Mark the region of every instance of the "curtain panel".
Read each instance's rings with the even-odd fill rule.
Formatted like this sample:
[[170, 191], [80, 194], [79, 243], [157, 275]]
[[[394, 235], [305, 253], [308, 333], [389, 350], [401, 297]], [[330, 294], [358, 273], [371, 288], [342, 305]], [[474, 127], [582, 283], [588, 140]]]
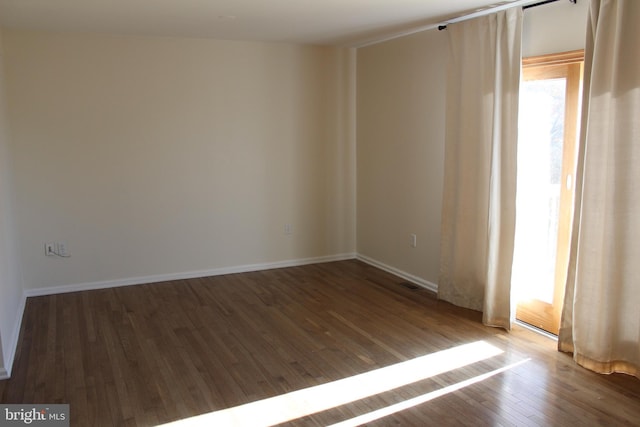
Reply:
[[593, 0], [590, 7], [585, 54], [582, 125], [579, 150], [574, 223], [565, 298], [558, 345], [559, 350], [573, 353], [576, 363], [600, 373], [622, 372], [640, 377], [640, 0]]
[[522, 8], [512, 8], [504, 11], [448, 26], [450, 49], [448, 68], [445, 150], [445, 169], [442, 220], [441, 263], [438, 291], [439, 298], [460, 306], [482, 311], [484, 324], [510, 329], [513, 312], [511, 300], [511, 270], [514, 245], [518, 110], [518, 100], [521, 62]]

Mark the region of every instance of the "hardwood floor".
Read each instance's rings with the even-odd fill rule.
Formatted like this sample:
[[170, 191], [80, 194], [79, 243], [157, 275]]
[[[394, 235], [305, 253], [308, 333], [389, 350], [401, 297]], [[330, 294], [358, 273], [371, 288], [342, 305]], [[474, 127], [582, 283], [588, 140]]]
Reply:
[[[375, 426], [400, 425], [509, 425], [640, 425], [640, 380], [624, 375], [602, 376], [576, 366], [569, 355], [556, 352], [555, 342], [519, 327], [510, 333], [481, 325], [481, 314], [438, 301], [429, 291], [406, 288], [401, 279], [355, 260], [258, 272], [30, 298], [27, 303], [12, 379], [0, 382], [0, 403], [70, 403], [72, 426], [155, 425], [223, 409], [362, 374], [449, 349], [454, 352], [460, 345], [482, 341], [500, 350], [500, 354], [314, 414], [288, 421], [286, 425], [330, 425], [415, 399], [428, 399], [423, 403], [367, 423]], [[265, 422], [256, 411], [252, 426]], [[495, 374], [498, 369], [521, 362], [517, 366]], [[460, 356], [478, 356], [468, 351]]]

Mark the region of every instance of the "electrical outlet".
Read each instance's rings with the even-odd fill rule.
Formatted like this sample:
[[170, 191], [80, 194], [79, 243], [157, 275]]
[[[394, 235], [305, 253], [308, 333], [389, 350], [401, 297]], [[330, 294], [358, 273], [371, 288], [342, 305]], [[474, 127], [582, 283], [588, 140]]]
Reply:
[[286, 234], [288, 235], [293, 233], [292, 225], [287, 223], [287, 224], [284, 225], [284, 234]]
[[62, 242], [53, 242], [49, 243], [45, 243], [45, 256], [55, 256], [65, 258], [67, 258], [71, 256], [68, 249], [66, 243]]
[[417, 235], [415, 234], [410, 234], [410, 245], [412, 248], [416, 248], [417, 246]]
[[55, 251], [56, 253], [55, 247], [55, 243], [45, 243], [45, 255], [48, 256], [55, 256]]

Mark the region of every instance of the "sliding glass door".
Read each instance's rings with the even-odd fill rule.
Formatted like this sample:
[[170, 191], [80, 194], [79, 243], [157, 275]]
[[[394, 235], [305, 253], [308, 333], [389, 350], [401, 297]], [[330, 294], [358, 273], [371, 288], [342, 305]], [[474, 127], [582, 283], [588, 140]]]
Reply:
[[582, 51], [532, 58], [523, 61], [523, 80], [521, 84], [518, 156], [516, 232], [512, 284], [518, 304], [516, 317], [520, 320], [554, 334], [558, 332], [567, 268], [568, 253], [573, 215], [573, 184], [575, 171], [582, 56]]

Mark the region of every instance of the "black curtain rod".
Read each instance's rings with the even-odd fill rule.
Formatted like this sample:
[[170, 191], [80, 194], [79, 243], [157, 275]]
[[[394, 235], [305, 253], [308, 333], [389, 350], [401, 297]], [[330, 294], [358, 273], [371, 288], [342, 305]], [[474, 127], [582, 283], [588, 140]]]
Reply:
[[[545, 0], [537, 3], [532, 4], [523, 6], [522, 9], [524, 10], [547, 4], [552, 3], [559, 1], [560, 0]], [[447, 25], [439, 25], [438, 28], [439, 31], [445, 30], [447, 27]], [[572, 4], [577, 4], [577, 0], [569, 0]]]
[[[540, 6], [558, 1], [559, 0], [545, 0], [537, 3], [532, 4], [523, 6], [522, 9], [524, 10], [535, 7]], [[568, 0], [572, 3], [576, 4], [577, 0]]]

